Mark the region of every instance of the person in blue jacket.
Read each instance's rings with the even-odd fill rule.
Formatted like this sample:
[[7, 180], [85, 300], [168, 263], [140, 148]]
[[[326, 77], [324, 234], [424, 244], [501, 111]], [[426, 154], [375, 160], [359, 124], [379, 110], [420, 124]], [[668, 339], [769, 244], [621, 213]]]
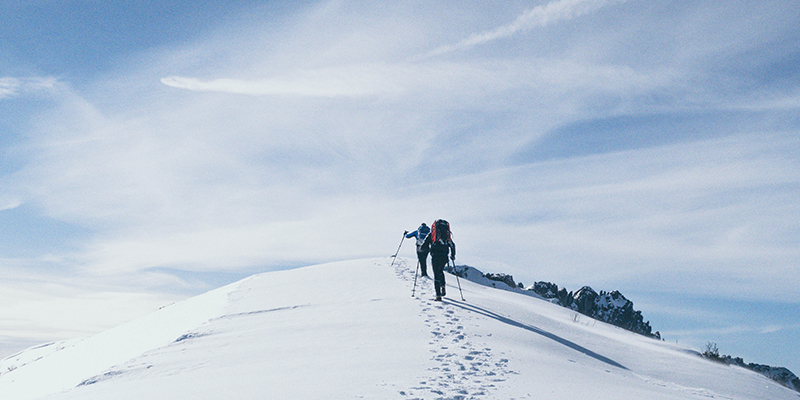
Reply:
[[417, 254], [421, 270], [421, 276], [427, 277], [427, 259], [430, 249], [430, 243], [425, 241], [432, 230], [423, 222], [418, 229], [412, 232], [405, 231], [405, 237], [408, 238], [416, 237], [416, 242]]

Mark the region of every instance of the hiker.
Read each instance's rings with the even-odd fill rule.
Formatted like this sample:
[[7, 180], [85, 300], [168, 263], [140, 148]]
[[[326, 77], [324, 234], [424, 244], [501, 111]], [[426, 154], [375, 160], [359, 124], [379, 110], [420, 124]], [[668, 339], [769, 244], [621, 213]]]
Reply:
[[435, 301], [441, 301], [441, 298], [446, 295], [445, 286], [444, 266], [448, 263], [448, 253], [451, 260], [455, 260], [455, 256], [456, 250], [454, 242], [452, 241], [449, 223], [443, 219], [439, 219], [433, 223], [431, 233], [426, 239], [425, 243], [430, 244], [430, 251], [434, 276], [434, 282], [436, 293]]
[[408, 238], [416, 237], [416, 242], [417, 254], [421, 271], [421, 276], [427, 277], [427, 262], [426, 262], [430, 249], [430, 244], [426, 244], [426, 240], [431, 230], [423, 221], [418, 229], [410, 233], [405, 230], [405, 237]]

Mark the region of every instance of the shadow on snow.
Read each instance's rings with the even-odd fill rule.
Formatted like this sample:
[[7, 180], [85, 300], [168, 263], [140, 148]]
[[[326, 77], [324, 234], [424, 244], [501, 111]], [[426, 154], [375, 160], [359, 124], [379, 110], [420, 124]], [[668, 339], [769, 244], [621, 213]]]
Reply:
[[527, 325], [474, 305], [458, 302], [448, 299], [444, 299], [445, 303], [462, 308], [462, 309], [480, 314], [518, 328], [524, 329], [531, 332], [536, 333], [595, 359], [602, 362], [621, 369], [627, 370], [629, 369], [620, 364], [615, 361], [590, 350], [573, 342], [534, 326]]

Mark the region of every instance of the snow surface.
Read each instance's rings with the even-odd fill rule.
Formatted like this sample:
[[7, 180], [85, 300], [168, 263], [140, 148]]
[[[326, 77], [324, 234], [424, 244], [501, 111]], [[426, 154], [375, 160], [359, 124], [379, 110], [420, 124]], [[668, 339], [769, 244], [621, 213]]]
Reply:
[[461, 301], [455, 276], [448, 275], [448, 295], [444, 302], [433, 302], [433, 281], [419, 277], [412, 299], [415, 261], [399, 258], [392, 267], [390, 259], [357, 260], [261, 274], [162, 309], [150, 315], [86, 339], [39, 346], [0, 361], [0, 399], [113, 399], [118, 400], [266, 398], [481, 399], [568, 398], [619, 399], [799, 399], [800, 395], [753, 371], [703, 360], [696, 351], [641, 336], [589, 318], [537, 298], [460, 280], [466, 301]]

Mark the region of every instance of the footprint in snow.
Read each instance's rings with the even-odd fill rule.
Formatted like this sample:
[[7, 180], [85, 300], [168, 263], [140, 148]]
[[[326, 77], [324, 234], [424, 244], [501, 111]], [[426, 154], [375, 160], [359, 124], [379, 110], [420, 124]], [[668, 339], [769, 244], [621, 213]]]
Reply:
[[[472, 341], [458, 312], [444, 303], [432, 304], [429, 300], [420, 303], [421, 310], [420, 314], [431, 332], [430, 349], [432, 366], [428, 368], [427, 373], [419, 386], [403, 391], [404, 395], [413, 398], [442, 397], [452, 399], [491, 397], [491, 393], [498, 383], [506, 380], [505, 375], [514, 372], [509, 370], [508, 359], [495, 357], [491, 348]], [[473, 338], [478, 339], [481, 335], [474, 335]]]

